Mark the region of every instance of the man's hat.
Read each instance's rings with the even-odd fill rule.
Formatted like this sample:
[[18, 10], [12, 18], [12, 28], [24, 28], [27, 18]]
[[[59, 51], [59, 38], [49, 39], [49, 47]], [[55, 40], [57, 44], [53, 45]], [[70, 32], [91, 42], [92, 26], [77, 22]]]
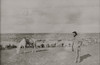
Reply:
[[74, 37], [76, 37], [78, 35], [76, 31], [71, 32], [75, 34]]

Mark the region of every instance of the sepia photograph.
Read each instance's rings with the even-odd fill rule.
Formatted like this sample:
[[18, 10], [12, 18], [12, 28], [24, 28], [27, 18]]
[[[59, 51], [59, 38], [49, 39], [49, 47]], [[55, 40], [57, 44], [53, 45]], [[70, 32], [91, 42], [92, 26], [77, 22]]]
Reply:
[[1, 0], [1, 10], [0, 33], [0, 65], [100, 65], [100, 21], [99, 17], [100, 13], [100, 0]]

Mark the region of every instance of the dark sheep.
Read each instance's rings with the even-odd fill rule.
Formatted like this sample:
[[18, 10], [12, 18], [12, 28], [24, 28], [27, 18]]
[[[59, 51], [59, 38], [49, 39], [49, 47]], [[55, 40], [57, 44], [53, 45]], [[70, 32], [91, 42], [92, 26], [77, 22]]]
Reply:
[[17, 48], [17, 46], [16, 45], [12, 45], [12, 48]]
[[41, 47], [44, 48], [45, 47], [44, 44], [41, 44]]
[[10, 44], [6, 46], [7, 49], [11, 49], [12, 48], [11, 44]]

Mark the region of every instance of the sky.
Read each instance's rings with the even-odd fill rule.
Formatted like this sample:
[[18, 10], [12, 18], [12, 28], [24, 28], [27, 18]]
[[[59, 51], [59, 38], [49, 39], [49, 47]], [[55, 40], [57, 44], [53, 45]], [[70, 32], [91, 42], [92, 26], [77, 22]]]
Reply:
[[99, 6], [99, 0], [1, 0], [1, 33], [70, 33], [74, 31], [77, 31], [81, 33], [96, 33], [100, 32], [100, 28], [99, 11], [100, 11]]

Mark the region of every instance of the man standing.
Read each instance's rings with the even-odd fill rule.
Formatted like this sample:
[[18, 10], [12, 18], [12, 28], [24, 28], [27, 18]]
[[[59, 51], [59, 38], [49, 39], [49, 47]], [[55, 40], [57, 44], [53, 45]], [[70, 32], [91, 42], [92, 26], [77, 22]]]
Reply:
[[82, 43], [82, 41], [83, 40], [79, 39], [79, 37], [76, 31], [74, 31], [73, 34], [74, 40], [73, 38], [72, 50], [73, 52], [76, 48], [76, 57], [75, 62], [78, 63], [80, 62], [80, 55]]
[[71, 32], [73, 33], [73, 38], [74, 36], [72, 46], [72, 51], [74, 51], [74, 45], [76, 38], [77, 34], [78, 35], [76, 31], [73, 31], [75, 32]]

